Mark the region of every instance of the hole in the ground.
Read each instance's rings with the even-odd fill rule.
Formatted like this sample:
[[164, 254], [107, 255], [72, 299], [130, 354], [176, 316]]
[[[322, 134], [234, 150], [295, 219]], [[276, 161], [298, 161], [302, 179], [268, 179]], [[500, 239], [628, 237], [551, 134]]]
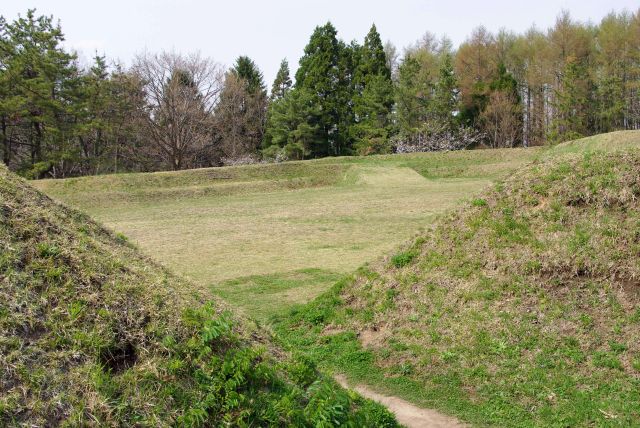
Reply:
[[107, 371], [114, 373], [118, 373], [128, 369], [136, 363], [137, 356], [135, 347], [129, 342], [125, 342], [115, 347], [108, 348], [101, 353], [100, 357], [100, 361]]

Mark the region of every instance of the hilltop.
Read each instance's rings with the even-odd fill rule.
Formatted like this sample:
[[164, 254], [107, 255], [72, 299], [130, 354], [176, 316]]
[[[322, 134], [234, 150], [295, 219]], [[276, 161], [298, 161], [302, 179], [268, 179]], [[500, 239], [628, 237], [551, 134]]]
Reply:
[[398, 251], [361, 268], [357, 273], [337, 283], [332, 290], [281, 319], [278, 329], [283, 342], [331, 372], [343, 374], [354, 381], [375, 386], [379, 392], [396, 395], [428, 408], [437, 408], [474, 424], [505, 426], [634, 426], [640, 424], [640, 244], [640, 136], [636, 131], [599, 136], [558, 146], [449, 214], [442, 216]]
[[0, 166], [0, 425], [49, 426], [63, 424], [74, 426], [163, 426], [274, 425], [321, 426], [333, 423], [345, 423], [396, 426], [388, 411], [339, 388], [336, 384], [321, 377], [307, 361], [290, 357], [271, 344], [269, 336], [249, 321], [233, 314], [223, 303], [212, 299], [207, 291], [174, 274], [143, 255], [121, 235], [109, 231], [84, 214], [54, 202]]

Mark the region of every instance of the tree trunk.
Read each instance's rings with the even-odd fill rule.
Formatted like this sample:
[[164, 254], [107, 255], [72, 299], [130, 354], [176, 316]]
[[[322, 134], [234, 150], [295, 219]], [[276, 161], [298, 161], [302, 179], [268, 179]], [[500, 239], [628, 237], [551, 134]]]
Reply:
[[40, 162], [42, 159], [42, 130], [40, 125], [37, 121], [33, 123], [35, 134], [35, 139], [33, 143], [32, 152], [32, 163], [34, 164]]
[[2, 136], [3, 156], [3, 161], [8, 167], [11, 159], [11, 143], [9, 138], [7, 135], [7, 131], [6, 118], [3, 114], [1, 121]]

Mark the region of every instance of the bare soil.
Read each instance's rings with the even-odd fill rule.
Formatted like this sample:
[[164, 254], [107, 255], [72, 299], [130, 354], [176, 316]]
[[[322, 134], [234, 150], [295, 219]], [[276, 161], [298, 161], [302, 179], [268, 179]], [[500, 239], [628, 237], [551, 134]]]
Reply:
[[468, 426], [452, 417], [431, 409], [426, 409], [418, 407], [398, 397], [384, 395], [370, 389], [364, 385], [349, 386], [344, 375], [336, 375], [335, 379], [342, 387], [351, 389], [357, 392], [364, 397], [375, 401], [383, 405], [393, 412], [399, 422], [403, 425], [409, 428], [460, 428]]

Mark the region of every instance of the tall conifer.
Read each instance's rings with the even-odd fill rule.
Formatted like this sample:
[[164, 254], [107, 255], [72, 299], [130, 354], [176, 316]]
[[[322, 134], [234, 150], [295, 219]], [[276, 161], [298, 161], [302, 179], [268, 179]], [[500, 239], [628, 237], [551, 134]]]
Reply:
[[292, 84], [289, 67], [287, 59], [282, 59], [279, 69], [273, 83], [270, 97], [271, 101], [273, 101], [284, 98], [284, 97], [291, 88]]

